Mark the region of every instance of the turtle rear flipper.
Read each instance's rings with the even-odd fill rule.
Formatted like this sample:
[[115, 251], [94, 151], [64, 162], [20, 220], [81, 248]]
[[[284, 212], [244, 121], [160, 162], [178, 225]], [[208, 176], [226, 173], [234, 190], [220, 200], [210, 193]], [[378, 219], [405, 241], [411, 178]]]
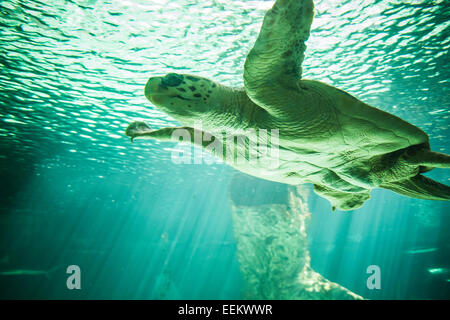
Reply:
[[412, 149], [408, 150], [404, 156], [404, 160], [410, 164], [419, 165], [424, 167], [433, 168], [450, 168], [450, 156], [446, 154], [435, 152], [428, 149], [422, 149], [416, 150]]
[[330, 202], [333, 212], [336, 208], [343, 211], [355, 210], [361, 207], [370, 197], [370, 190], [366, 190], [362, 192], [356, 193], [339, 191], [326, 186], [314, 184], [314, 192], [320, 196], [326, 199]]
[[430, 200], [442, 200], [446, 201], [450, 200], [450, 187], [435, 181], [422, 175], [418, 174], [418, 175], [408, 179], [382, 184], [381, 187], [387, 189], [391, 190], [397, 193], [408, 196], [414, 198]]

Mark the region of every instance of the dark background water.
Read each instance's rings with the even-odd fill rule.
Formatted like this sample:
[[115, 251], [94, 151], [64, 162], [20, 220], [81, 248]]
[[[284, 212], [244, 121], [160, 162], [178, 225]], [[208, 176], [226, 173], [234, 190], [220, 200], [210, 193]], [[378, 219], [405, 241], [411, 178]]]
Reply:
[[[236, 299], [241, 297], [241, 279], [236, 258], [228, 195], [229, 182], [234, 170], [222, 164], [204, 165], [175, 165], [170, 157], [174, 144], [150, 141], [131, 144], [122, 134], [129, 120], [143, 119], [156, 128], [173, 125], [174, 121], [151, 106], [143, 97], [143, 87], [148, 76], [175, 71], [204, 75], [229, 85], [241, 85], [242, 64], [257, 35], [264, 13], [272, 1], [75, 1], [57, 1], [51, 5], [36, 1], [1, 1], [0, 9], [0, 272], [12, 270], [53, 270], [49, 275], [0, 275], [0, 298], [149, 298]], [[305, 76], [333, 84], [382, 109], [391, 112], [420, 127], [429, 133], [432, 150], [450, 153], [448, 138], [450, 96], [449, 73], [449, 40], [450, 11], [445, 1], [419, 1], [407, 3], [392, 1], [316, 1], [316, 15], [304, 65]], [[311, 225], [309, 231], [312, 266], [326, 277], [365, 297], [373, 299], [450, 299], [449, 203], [411, 199], [383, 190], [376, 190], [362, 209], [351, 213], [331, 212], [328, 202], [314, 195], [310, 197]], [[74, 263], [82, 269], [82, 290], [67, 290], [65, 268]], [[382, 290], [368, 290], [366, 268], [370, 265], [381, 266]], [[427, 175], [448, 184], [450, 176], [443, 170], [434, 170]]]

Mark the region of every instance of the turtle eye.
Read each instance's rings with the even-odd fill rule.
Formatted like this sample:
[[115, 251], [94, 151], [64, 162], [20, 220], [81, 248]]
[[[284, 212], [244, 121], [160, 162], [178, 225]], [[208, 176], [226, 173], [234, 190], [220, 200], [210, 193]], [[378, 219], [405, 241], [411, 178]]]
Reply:
[[173, 87], [177, 86], [182, 83], [183, 79], [183, 76], [175, 73], [169, 73], [163, 78], [162, 79], [162, 85], [169, 87]]

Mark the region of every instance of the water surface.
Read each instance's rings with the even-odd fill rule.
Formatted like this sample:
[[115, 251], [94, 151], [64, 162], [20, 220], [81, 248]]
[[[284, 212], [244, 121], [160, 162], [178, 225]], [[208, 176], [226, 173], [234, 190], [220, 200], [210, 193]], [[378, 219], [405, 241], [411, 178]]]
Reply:
[[[21, 269], [46, 270], [61, 265], [50, 280], [41, 276], [0, 276], [0, 298], [146, 298], [241, 299], [241, 282], [230, 213], [228, 183], [235, 171], [223, 164], [176, 165], [171, 160], [172, 143], [148, 141], [131, 144], [123, 133], [129, 121], [146, 120], [154, 129], [174, 125], [175, 121], [151, 105], [142, 94], [147, 77], [174, 72], [198, 74], [230, 86], [241, 86], [244, 61], [258, 34], [264, 14], [274, 1], [184, 0], [169, 1], [119, 0], [29, 1], [9, 0], [0, 2], [0, 173], [1, 177], [0, 218], [0, 270]], [[368, 103], [401, 117], [427, 131], [433, 151], [450, 153], [449, 135], [450, 89], [449, 79], [450, 11], [446, 1], [324, 1], [316, 1], [316, 13], [303, 67], [304, 77], [323, 81], [343, 89]], [[371, 299], [450, 298], [448, 269], [450, 265], [449, 248], [450, 208], [448, 203], [410, 199], [385, 190], [376, 190], [362, 209], [350, 213], [332, 212], [326, 201], [312, 194], [309, 206], [313, 215], [309, 235], [312, 266], [327, 278]], [[83, 290], [71, 291], [66, 289], [64, 266], [78, 264], [83, 272]], [[382, 290], [368, 290], [366, 286], [366, 267], [379, 264], [382, 272]], [[450, 175], [442, 170], [435, 170], [427, 175], [448, 184]]]

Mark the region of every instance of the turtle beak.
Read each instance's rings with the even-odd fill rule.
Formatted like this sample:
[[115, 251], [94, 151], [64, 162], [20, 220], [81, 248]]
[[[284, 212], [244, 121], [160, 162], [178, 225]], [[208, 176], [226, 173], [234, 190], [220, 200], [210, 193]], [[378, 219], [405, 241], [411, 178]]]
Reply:
[[168, 96], [173, 95], [173, 92], [170, 92], [169, 88], [165, 85], [164, 84], [161, 77], [153, 77], [149, 78], [145, 86], [144, 93], [146, 97], [151, 103], [155, 102], [151, 99], [157, 96]]
[[145, 86], [144, 93], [146, 98], [150, 101], [151, 101], [150, 97], [152, 93], [152, 85], [155, 80], [155, 78], [149, 78]]

